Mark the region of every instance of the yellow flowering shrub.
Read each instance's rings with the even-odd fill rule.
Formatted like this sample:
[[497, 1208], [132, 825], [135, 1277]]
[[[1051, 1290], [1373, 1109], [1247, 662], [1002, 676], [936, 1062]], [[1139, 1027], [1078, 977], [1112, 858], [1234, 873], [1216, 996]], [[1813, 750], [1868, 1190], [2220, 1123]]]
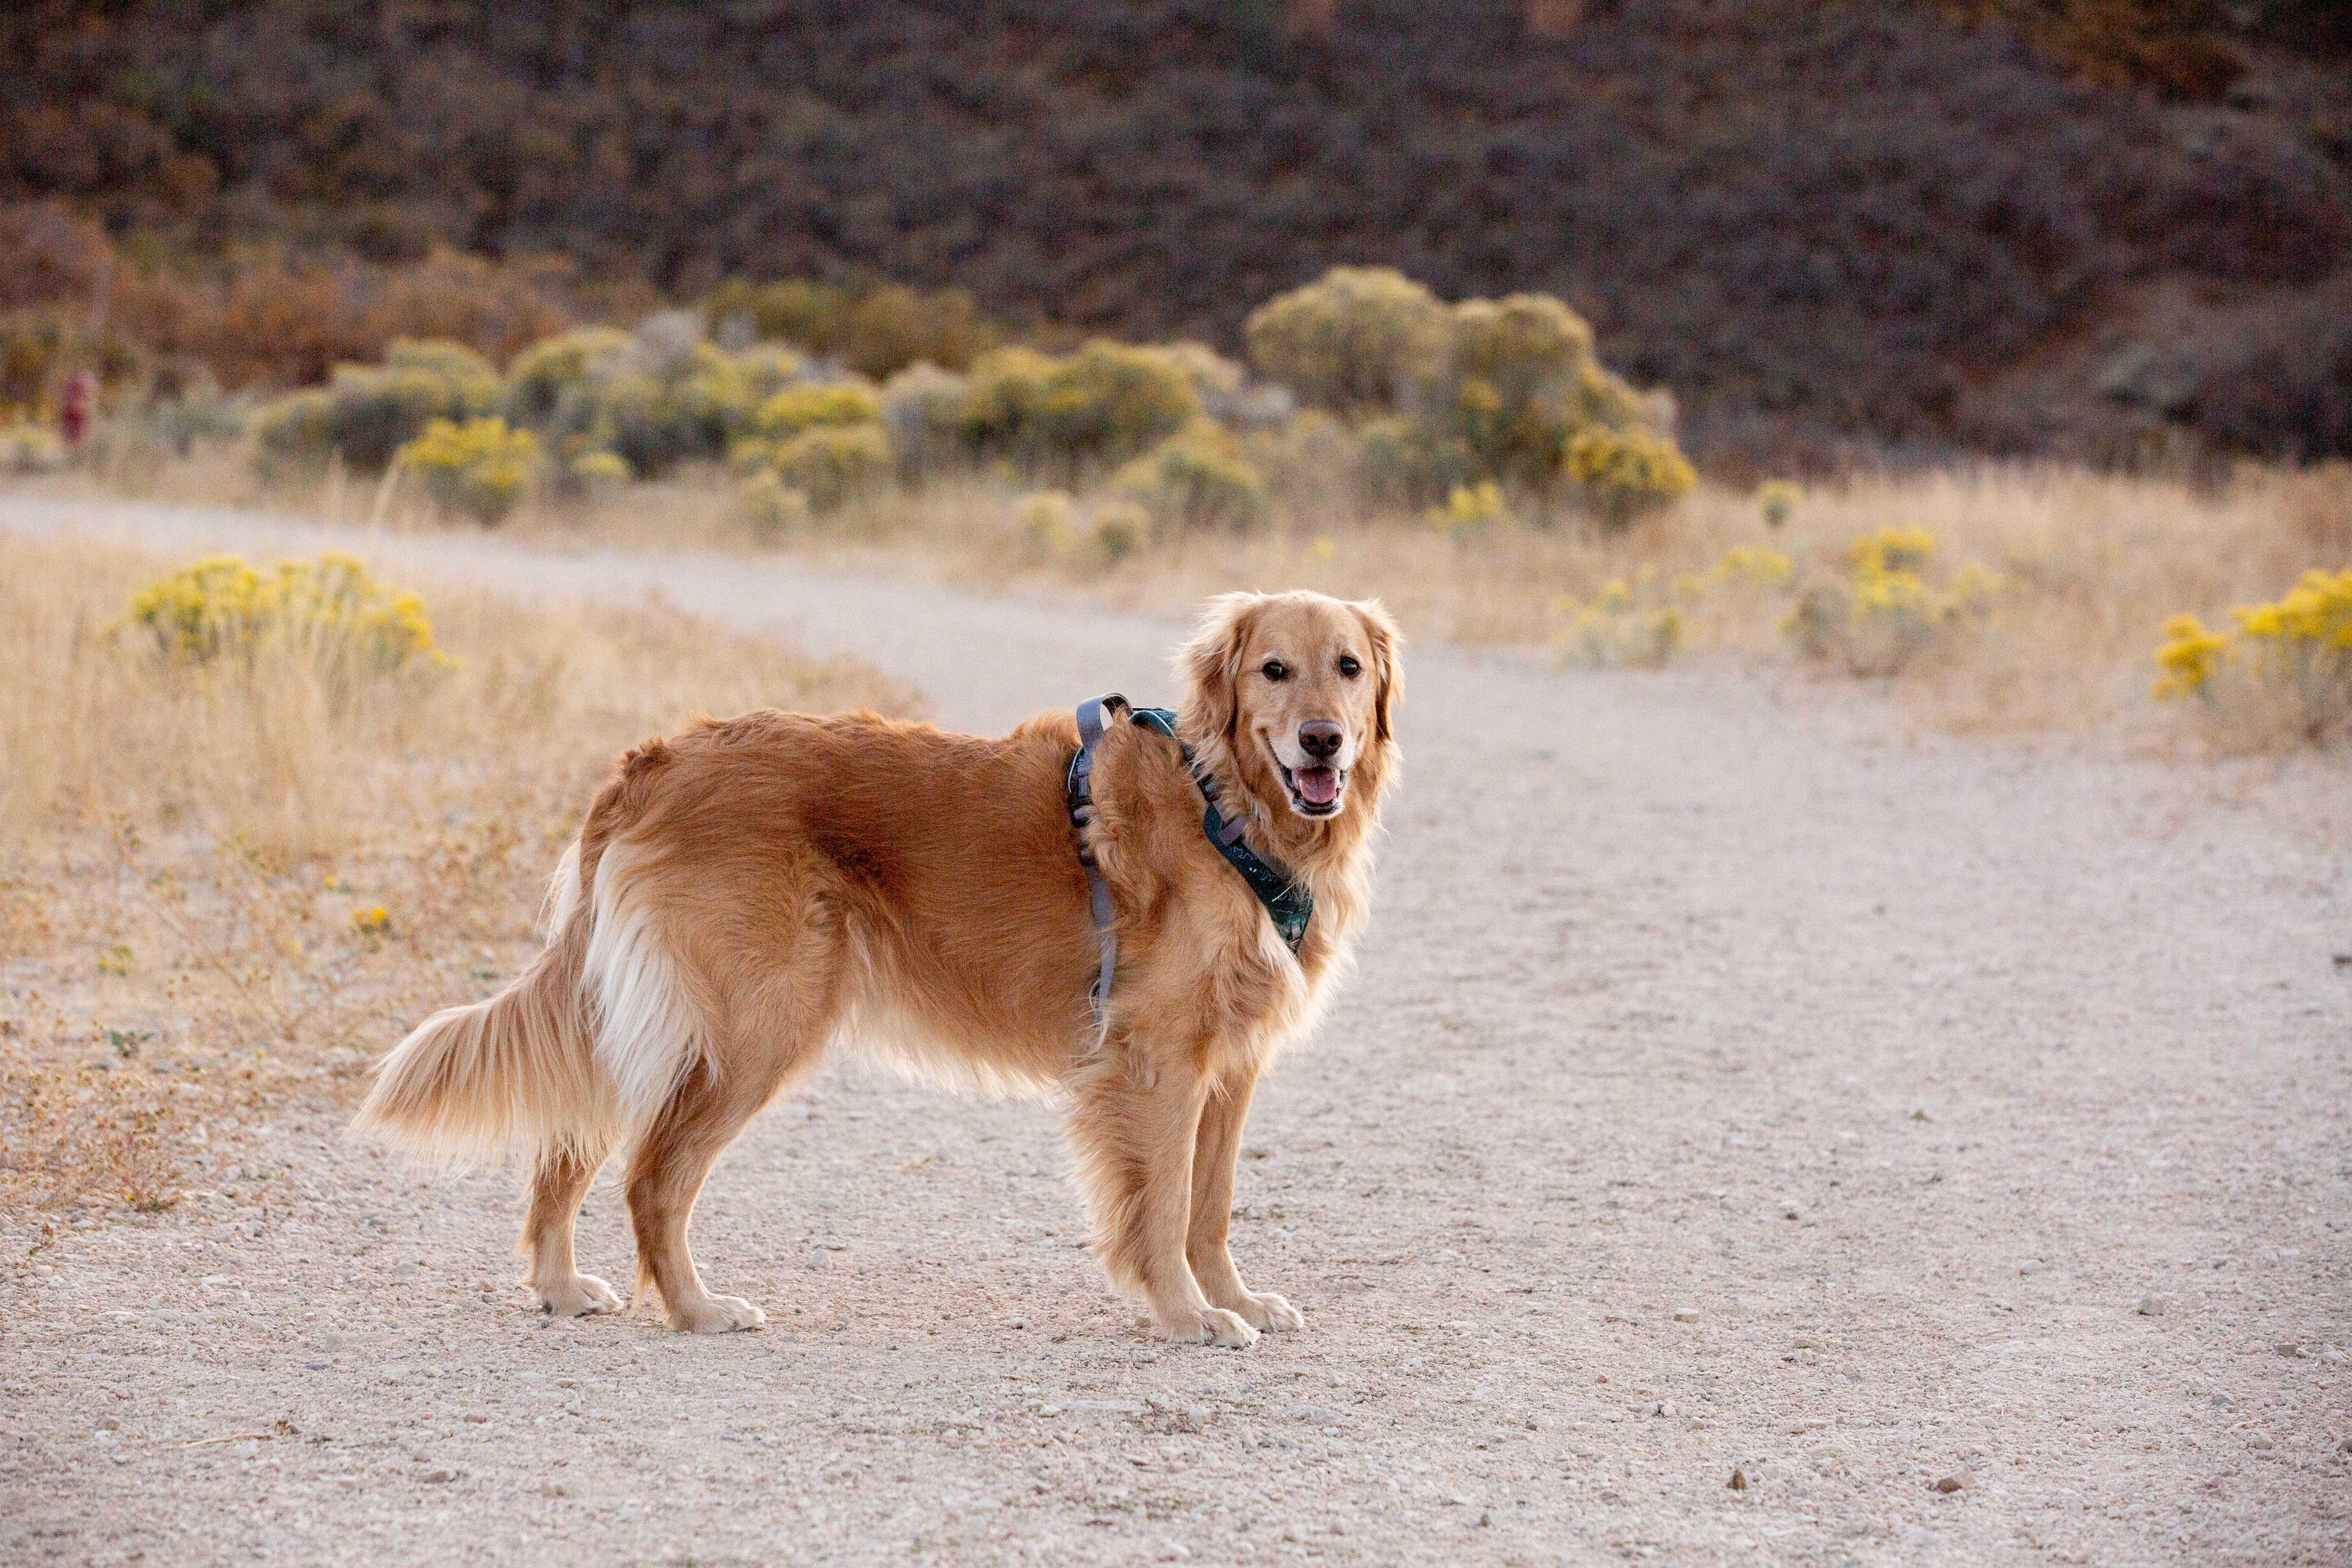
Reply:
[[1589, 428], [1579, 433], [1568, 443], [1567, 468], [1568, 474], [1590, 496], [1608, 521], [1621, 524], [1638, 512], [1673, 500], [1689, 492], [1696, 484], [1696, 471], [1670, 439], [1636, 429]]
[[449, 419], [432, 419], [419, 437], [400, 448], [395, 460], [401, 471], [417, 476], [438, 505], [488, 525], [502, 520], [538, 479], [542, 461], [541, 444], [530, 431], [509, 427], [504, 419], [492, 415], [458, 424]]
[[2277, 601], [2233, 607], [2234, 633], [2210, 631], [2194, 615], [2178, 615], [2165, 622], [2166, 641], [2154, 655], [2161, 671], [2152, 691], [2158, 700], [2194, 694], [2212, 699], [2217, 677], [2225, 666], [2240, 662], [2257, 689], [2284, 706], [2304, 739], [2318, 743], [2337, 733], [2352, 734], [2352, 568], [2335, 572], [2313, 568]]
[[435, 646], [432, 624], [422, 598], [377, 582], [358, 559], [330, 552], [315, 561], [284, 561], [266, 574], [236, 555], [211, 556], [135, 593], [124, 624], [145, 628], [161, 657], [173, 663], [204, 665], [232, 658], [247, 662], [263, 654], [289, 654], [313, 662], [335, 690], [346, 691], [360, 680], [452, 664]]
[[2163, 625], [2167, 640], [2154, 657], [2162, 672], [2153, 686], [2153, 695], [2162, 700], [2204, 690], [2228, 657], [2230, 637], [2208, 629], [2195, 615], [2183, 614], [2171, 616]]
[[785, 439], [808, 429], [822, 426], [846, 426], [875, 423], [881, 417], [881, 396], [874, 388], [856, 382], [832, 384], [792, 386], [776, 393], [760, 405], [753, 423], [761, 435], [772, 441]]
[[1771, 547], [1759, 544], [1730, 548], [1696, 584], [1700, 592], [1729, 585], [1771, 587], [1787, 583], [1793, 570], [1790, 558]]
[[1901, 573], [1923, 564], [1935, 551], [1938, 542], [1932, 531], [1915, 527], [1885, 526], [1854, 539], [1847, 548], [1848, 560], [1857, 575]]
[[1939, 584], [1920, 572], [1939, 546], [1934, 532], [1921, 528], [1883, 527], [1851, 542], [1845, 553], [1851, 575], [1844, 582], [1821, 581], [1806, 586], [1780, 628], [1805, 657], [1843, 664], [1854, 676], [1888, 677], [1896, 674], [1924, 652], [1977, 624], [1990, 610], [2000, 580], [1972, 563]]
[[1661, 601], [1654, 587], [1654, 572], [1646, 569], [1630, 581], [1622, 577], [1609, 580], [1589, 602], [1564, 595], [1557, 603], [1567, 623], [1554, 643], [1563, 661], [1606, 667], [1654, 667], [1665, 664], [1683, 644], [1685, 626], [1681, 608]]
[[1443, 531], [1455, 533], [1498, 525], [1509, 525], [1516, 521], [1498, 486], [1492, 480], [1482, 480], [1474, 485], [1458, 485], [1453, 488], [1445, 506], [1428, 510], [1423, 520], [1428, 526]]

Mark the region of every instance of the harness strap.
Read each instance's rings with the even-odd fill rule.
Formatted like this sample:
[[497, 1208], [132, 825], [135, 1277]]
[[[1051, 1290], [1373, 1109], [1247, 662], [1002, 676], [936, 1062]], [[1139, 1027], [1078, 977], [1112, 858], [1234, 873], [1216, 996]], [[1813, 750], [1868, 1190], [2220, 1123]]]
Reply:
[[[1298, 953], [1313, 914], [1312, 892], [1287, 868], [1254, 852], [1244, 840], [1246, 817], [1225, 818], [1218, 806], [1216, 785], [1201, 773], [1188, 747], [1182, 748], [1186, 767], [1204, 799], [1203, 831], [1213, 845], [1238, 872], [1268, 915], [1291, 953]], [[1108, 887], [1081, 830], [1077, 851], [1088, 879], [1090, 911], [1098, 934], [1101, 957], [1088, 997], [1099, 1040], [1108, 1030], [1108, 1001], [1117, 964], [1116, 910]], [[1097, 746], [1103, 735], [1110, 705], [1127, 706], [1123, 696], [1114, 693], [1081, 703], [1076, 711], [1080, 744], [1066, 776], [1066, 795], [1075, 827], [1084, 829], [1083, 814], [1092, 808], [1091, 777]], [[1169, 709], [1129, 709], [1129, 721], [1176, 740], [1177, 714]]]
[[[1100, 947], [1099, 972], [1089, 991], [1090, 1005], [1099, 1039], [1108, 1027], [1107, 1004], [1117, 962], [1116, 911], [1109, 889], [1082, 833], [1078, 837], [1078, 854], [1088, 881], [1090, 908]], [[1108, 701], [1125, 702], [1122, 696], [1115, 694], [1082, 703], [1076, 711], [1081, 744], [1070, 765], [1065, 787], [1075, 826], [1079, 826], [1079, 814], [1093, 805], [1090, 784], [1095, 749], [1104, 731], [1104, 714]]]

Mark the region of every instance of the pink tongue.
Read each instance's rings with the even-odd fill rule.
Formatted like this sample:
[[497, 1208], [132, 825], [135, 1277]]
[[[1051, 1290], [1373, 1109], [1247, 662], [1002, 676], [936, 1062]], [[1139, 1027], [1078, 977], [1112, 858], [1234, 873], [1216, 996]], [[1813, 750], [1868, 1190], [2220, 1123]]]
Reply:
[[1337, 769], [1326, 765], [1299, 770], [1293, 775], [1302, 800], [1314, 805], [1328, 805], [1335, 800], [1339, 791], [1339, 776]]

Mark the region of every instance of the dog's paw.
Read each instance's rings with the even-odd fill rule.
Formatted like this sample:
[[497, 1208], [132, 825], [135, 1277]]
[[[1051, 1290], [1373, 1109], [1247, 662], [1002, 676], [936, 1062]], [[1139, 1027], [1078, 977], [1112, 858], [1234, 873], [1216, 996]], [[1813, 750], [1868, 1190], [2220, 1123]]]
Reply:
[[765, 1326], [764, 1311], [740, 1298], [720, 1295], [706, 1297], [703, 1300], [667, 1312], [667, 1320], [673, 1329], [692, 1333], [719, 1333], [739, 1331], [756, 1331]]
[[1205, 1308], [1197, 1313], [1154, 1321], [1154, 1331], [1161, 1338], [1181, 1343], [1203, 1343], [1224, 1348], [1245, 1348], [1257, 1341], [1259, 1331], [1237, 1313], [1219, 1308]]
[[1234, 1310], [1257, 1331], [1288, 1331], [1304, 1329], [1304, 1315], [1280, 1294], [1269, 1293], [1244, 1293], [1234, 1306]]
[[572, 1275], [570, 1279], [545, 1285], [532, 1285], [542, 1312], [558, 1317], [576, 1317], [621, 1311], [624, 1304], [615, 1291], [603, 1279], [588, 1275]]

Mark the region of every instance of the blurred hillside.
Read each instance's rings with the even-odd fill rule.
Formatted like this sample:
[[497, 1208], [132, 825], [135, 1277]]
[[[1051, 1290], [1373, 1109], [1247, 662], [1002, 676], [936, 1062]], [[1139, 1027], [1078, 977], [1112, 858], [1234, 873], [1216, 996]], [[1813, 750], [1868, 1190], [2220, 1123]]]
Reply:
[[[445, 335], [519, 345], [554, 322], [705, 294], [727, 279], [884, 279], [967, 289], [997, 321], [1236, 345], [1250, 308], [1341, 261], [1392, 264], [1449, 298], [1545, 289], [1590, 316], [1612, 364], [1680, 398], [1687, 446], [1722, 465], [1829, 461], [1864, 446], [2071, 452], [2117, 461], [2189, 443], [2293, 458], [2352, 453], [2352, 108], [2341, 5], [2095, 0], [1790, 4], [1788, 0], [746, 0], [719, 8], [603, 3], [20, 1], [0, 17], [0, 202], [16, 204], [16, 252], [0, 258], [0, 308], [87, 298], [100, 272], [151, 335], [222, 365], [224, 378], [315, 380], [350, 344], [321, 339], [322, 289], [376, 300], [402, 288]], [[110, 245], [31, 205], [50, 199], [102, 222]], [[196, 326], [191, 287], [244, 312]]]

